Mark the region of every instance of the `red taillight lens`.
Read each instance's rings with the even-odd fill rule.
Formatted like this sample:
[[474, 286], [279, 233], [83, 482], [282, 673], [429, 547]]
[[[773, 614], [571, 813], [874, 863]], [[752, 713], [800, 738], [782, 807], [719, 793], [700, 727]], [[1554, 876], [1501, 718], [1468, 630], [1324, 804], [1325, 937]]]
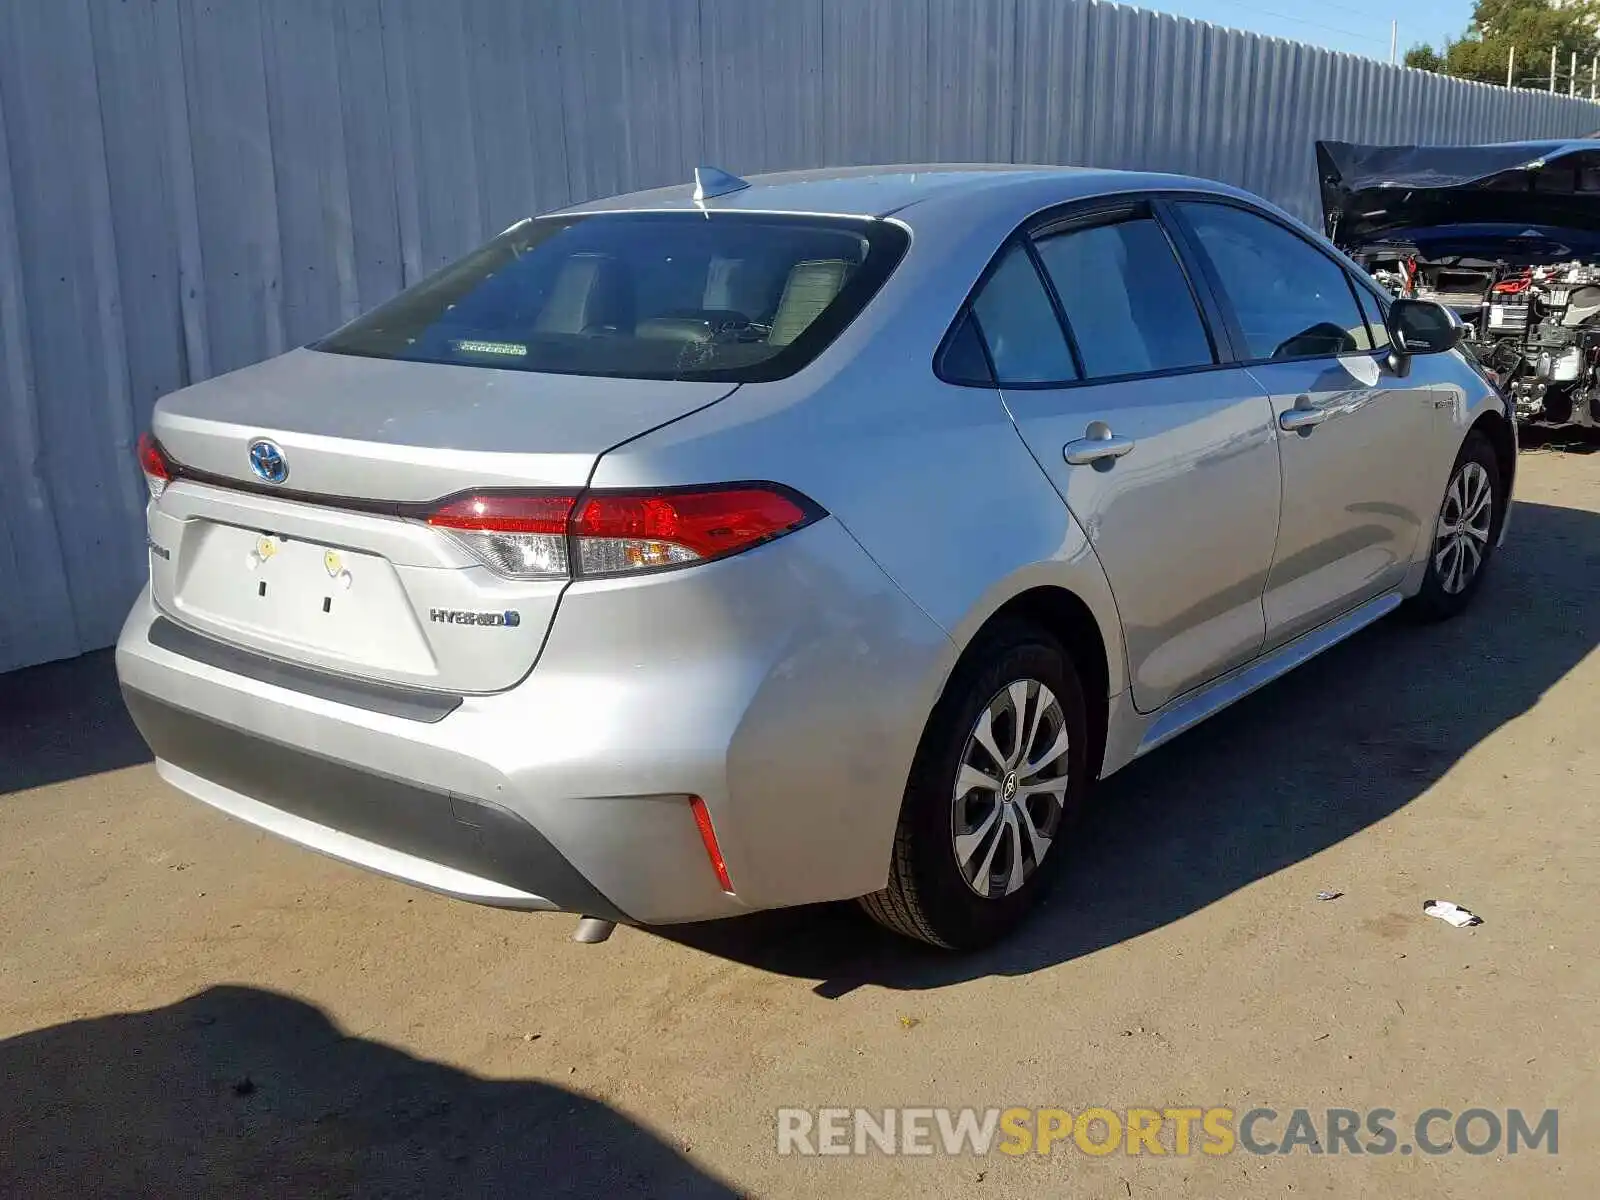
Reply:
[[730, 894], [734, 891], [728, 871], [714, 831], [709, 812], [703, 800], [698, 796], [690, 796], [690, 807], [704, 846], [722, 890]]
[[573, 495], [482, 493], [453, 498], [428, 516], [428, 523], [447, 532], [495, 572], [516, 579], [565, 578], [569, 573], [567, 530], [575, 499]]
[[709, 490], [630, 494], [596, 493], [586, 498], [572, 519], [572, 533], [577, 545], [580, 568], [584, 574], [608, 574], [683, 564], [728, 556], [804, 525], [811, 515], [792, 495], [774, 488], [753, 486]]
[[442, 528], [479, 532], [565, 534], [575, 499], [573, 495], [543, 495], [484, 493], [455, 498], [447, 502], [428, 517], [429, 524]]
[[172, 475], [171, 463], [158, 443], [149, 432], [139, 435], [137, 446], [137, 456], [152, 500], [160, 497]]
[[594, 492], [584, 496], [485, 492], [451, 498], [427, 517], [429, 524], [446, 531], [496, 572], [516, 579], [611, 575], [683, 565], [729, 556], [802, 527], [823, 514], [809, 501], [775, 484], [743, 484], [733, 486], [641, 492]]

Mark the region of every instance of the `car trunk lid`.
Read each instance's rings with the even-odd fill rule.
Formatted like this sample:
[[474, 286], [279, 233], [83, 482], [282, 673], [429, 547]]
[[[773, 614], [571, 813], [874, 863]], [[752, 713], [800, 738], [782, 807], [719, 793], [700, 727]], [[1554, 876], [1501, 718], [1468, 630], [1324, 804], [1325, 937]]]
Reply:
[[[433, 502], [473, 488], [582, 490], [605, 450], [729, 395], [733, 384], [570, 376], [372, 359], [302, 350], [171, 395], [157, 406], [152, 433], [177, 466], [177, 478], [150, 507], [152, 590], [157, 604], [182, 624], [231, 644], [332, 672], [454, 692], [490, 692], [513, 686], [533, 667], [566, 579], [512, 580], [496, 574], [423, 518]], [[269, 482], [252, 464], [251, 446], [269, 441], [285, 467], [280, 483]]]
[[582, 487], [599, 455], [609, 448], [724, 397], [734, 389], [730, 383], [579, 376], [369, 358], [303, 349], [171, 394], [158, 405], [152, 430], [170, 455], [193, 471], [254, 487], [263, 483], [252, 467], [248, 448], [256, 439], [270, 439], [284, 452], [290, 474], [276, 490], [327, 498], [352, 498], [367, 502], [427, 502], [474, 486]]

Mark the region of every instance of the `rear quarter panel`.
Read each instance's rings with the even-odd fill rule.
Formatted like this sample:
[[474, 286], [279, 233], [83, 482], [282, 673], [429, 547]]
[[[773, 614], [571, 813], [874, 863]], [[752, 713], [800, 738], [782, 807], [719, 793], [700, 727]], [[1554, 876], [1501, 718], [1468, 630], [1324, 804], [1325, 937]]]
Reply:
[[[932, 373], [934, 350], [1005, 229], [993, 236], [952, 233], [946, 254], [918, 256], [916, 243], [884, 290], [824, 356], [789, 379], [744, 386], [724, 401], [612, 450], [599, 460], [594, 487], [666, 486], [735, 480], [773, 480], [797, 488], [822, 505], [894, 588], [946, 635], [943, 648], [928, 647], [919, 670], [872, 671], [836, 670], [828, 687], [813, 673], [803, 682], [772, 677], [761, 685], [729, 753], [728, 803], [753, 861], [783, 862], [782, 877], [813, 892], [825, 876], [831, 895], [857, 894], [883, 886], [905, 784], [926, 721], [959, 657], [989, 617], [1018, 594], [1034, 587], [1057, 586], [1079, 595], [1097, 619], [1108, 652], [1109, 691], [1126, 688], [1120, 629], [1108, 584], [1088, 542], [1016, 431], [997, 391], [944, 384]], [[870, 849], [870, 864], [853, 851], [848, 873], [803, 832], [807, 814], [835, 822], [824, 840]], [[876, 729], [880, 761], [870, 767], [848, 761], [838, 729]], [[822, 657], [797, 650], [781, 667], [837, 659], [838, 645]], [[830, 710], [821, 722], [791, 709], [795, 699]], [[865, 643], [854, 653], [865, 664], [883, 651]], [[791, 852], [776, 854], [772, 837], [782, 830]], [[887, 628], [863, 610], [859, 629]], [[848, 805], [819, 802], [818, 796], [850, 797]], [[796, 852], [801, 843], [814, 848], [809, 865]], [[858, 580], [850, 594], [871, 595]]]
[[[884, 886], [906, 781], [928, 718], [958, 660], [986, 619], [1015, 595], [1037, 586], [1065, 587], [1080, 596], [1095, 614], [1110, 652], [1111, 689], [1124, 687], [1123, 659], [1114, 604], [1091, 547], [1021, 441], [994, 391], [955, 388], [935, 381], [927, 364], [902, 353], [899, 361], [842, 373], [815, 396], [778, 401], [778, 384], [743, 389], [728, 401], [671, 427], [605, 457], [597, 471], [595, 486], [665, 485], [740, 479], [771, 479], [800, 489], [831, 513], [821, 524], [729, 562], [736, 565], [834, 531], [843, 543], [829, 552], [839, 583], [809, 618], [798, 616], [794, 596], [763, 609], [788, 647], [755, 684], [727, 753], [725, 794], [705, 793], [715, 821], [738, 839], [728, 856], [754, 867], [734, 873], [741, 900], [756, 907], [862, 895]], [[580, 607], [569, 593], [553, 625], [553, 645]], [[860, 575], [862, 566], [878, 578], [881, 590]], [[923, 624], [939, 641], [918, 634]]]

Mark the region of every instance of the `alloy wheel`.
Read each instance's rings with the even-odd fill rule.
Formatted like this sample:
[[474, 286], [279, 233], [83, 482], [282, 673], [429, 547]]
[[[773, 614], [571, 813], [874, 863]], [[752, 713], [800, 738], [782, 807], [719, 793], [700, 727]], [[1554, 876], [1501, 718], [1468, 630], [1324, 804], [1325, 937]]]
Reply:
[[988, 899], [1016, 893], [1033, 875], [1049, 851], [1061, 823], [1068, 784], [1068, 729], [1060, 702], [1048, 686], [1034, 679], [1019, 679], [1007, 685], [991, 699], [978, 716], [963, 752], [953, 794], [952, 841], [957, 864], [970, 889]]
[[1434, 546], [1434, 567], [1444, 591], [1449, 594], [1461, 594], [1476, 576], [1488, 551], [1493, 516], [1493, 490], [1488, 473], [1481, 463], [1470, 461], [1464, 463], [1451, 481], [1440, 515]]

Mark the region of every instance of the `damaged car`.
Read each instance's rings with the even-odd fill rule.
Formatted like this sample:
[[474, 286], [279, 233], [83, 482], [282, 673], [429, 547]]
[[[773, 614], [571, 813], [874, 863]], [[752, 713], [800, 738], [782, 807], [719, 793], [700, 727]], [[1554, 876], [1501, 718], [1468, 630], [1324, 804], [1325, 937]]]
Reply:
[[1512, 401], [1520, 420], [1555, 425], [1600, 426], [1600, 140], [1589, 139], [1450, 146], [1381, 146], [1319, 141], [1317, 155], [1326, 234], [1396, 296], [1432, 300], [1453, 309], [1469, 328], [1467, 347]]

